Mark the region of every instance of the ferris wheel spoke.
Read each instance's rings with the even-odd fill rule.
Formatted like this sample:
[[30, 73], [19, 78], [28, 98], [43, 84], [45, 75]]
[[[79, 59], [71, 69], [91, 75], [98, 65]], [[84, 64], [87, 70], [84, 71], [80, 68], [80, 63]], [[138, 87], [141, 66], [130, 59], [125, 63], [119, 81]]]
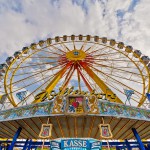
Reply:
[[134, 89], [119, 81], [114, 78], [113, 78], [106, 74], [100, 71], [95, 68], [92, 69], [97, 70], [95, 71], [99, 72], [105, 76], [109, 78], [122, 85], [125, 87], [127, 87], [127, 88], [132, 90], [142, 95], [142, 94], [137, 91]]
[[[40, 86], [33, 91], [31, 91], [33, 92], [29, 94], [24, 100], [25, 100], [32, 95], [34, 94], [32, 93], [34, 93], [44, 86], [47, 82], [55, 76], [55, 75], [50, 76], [46, 77], [49, 79]], [[37, 83], [39, 82], [38, 80]]]
[[[131, 60], [127, 58], [124, 56], [115, 55], [111, 56], [111, 60], [110, 58], [108, 59], [109, 54], [110, 54], [112, 53], [108, 53], [107, 58], [108, 60], [117, 61], [123, 61], [124, 63], [124, 61], [129, 63], [130, 62], [131, 64]], [[139, 60], [134, 61], [136, 60], [132, 61], [135, 63], [135, 62], [139, 62]], [[117, 53], [116, 52], [116, 54], [117, 54]], [[128, 65], [127, 64], [127, 66], [128, 66]]]
[[[53, 68], [57, 69], [55, 68], [60, 67], [60, 65], [54, 67], [52, 67], [48, 69], [42, 70], [39, 71], [34, 74], [27, 77], [19, 80], [15, 82], [13, 82], [7, 85], [8, 86], [18, 83], [24, 80], [28, 80], [28, 79], [36, 76], [40, 74], [38, 73], [41, 73], [42, 71], [42, 73], [47, 71], [50, 70], [55, 69]], [[64, 66], [63, 64], [62, 66]]]
[[68, 71], [66, 71], [65, 75], [64, 73], [65, 80], [64, 78], [64, 82], [63, 82], [61, 87], [63, 88], [65, 84], [67, 81], [68, 80], [73, 68], [73, 66], [71, 66]]
[[132, 81], [140, 84], [144, 84], [143, 83], [138, 81], [126, 78], [123, 76], [116, 75], [112, 74], [104, 73], [109, 76], [110, 75], [114, 77], [121, 78], [119, 79], [124, 79], [128, 81]]
[[[33, 95], [34, 98], [34, 95], [33, 94], [34, 93], [43, 87], [49, 80], [48, 78], [47, 82], [46, 82], [42, 84], [37, 88], [33, 91], [32, 92], [32, 93], [31, 93], [22, 101], [26, 101], [31, 95]], [[18, 106], [21, 102], [16, 105]]]
[[[120, 66], [119, 68], [117, 67], [118, 68], [114, 67], [113, 69], [127, 73], [131, 73], [139, 76], [142, 74], [140, 74], [126, 70], [120, 69]], [[100, 65], [100, 67], [112, 68], [112, 67], [107, 65], [95, 63], [95, 64]], [[144, 75], [142, 76], [146, 77], [148, 76]], [[122, 68], [124, 68], [123, 66]], [[126, 67], [125, 66], [125, 68], [126, 68]]]
[[81, 50], [85, 50], [85, 46], [87, 45], [87, 40], [84, 40], [84, 41], [80, 49]]
[[147, 88], [149, 87], [149, 84], [148, 84], [144, 87]]
[[117, 71], [115, 74], [112, 74], [111, 70], [111, 69], [107, 71], [110, 71], [110, 73], [109, 73], [105, 71], [104, 73], [108, 75], [109, 75], [120, 78], [120, 79], [124, 79], [130, 81], [132, 81], [138, 83], [143, 84], [142, 80], [141, 82], [134, 80], [130, 78], [126, 78], [126, 76], [125, 78], [126, 74], [122, 74], [125, 76], [121, 76], [120, 73], [119, 75]]
[[[36, 78], [36, 81], [32, 82], [31, 82], [28, 84], [23, 84], [25, 85], [21, 87], [17, 87], [19, 88], [17, 89], [14, 88], [13, 92], [7, 93], [9, 94], [13, 95], [11, 94], [14, 93], [26, 88], [31, 86], [32, 85], [33, 85], [40, 82], [41, 81], [43, 81], [43, 77], [42, 79], [37, 80]], [[44, 79], [49, 78], [47, 77], [45, 77]], [[50, 75], [49, 77], [50, 78]]]
[[[64, 50], [57, 47], [53, 45], [48, 46], [50, 51], [51, 47], [52, 48], [55, 50], [57, 50], [63, 53], [65, 53], [65, 51]], [[49, 51], [48, 51], [44, 49], [44, 51], [49, 52]], [[46, 46], [46, 48], [47, 48], [47, 47]]]
[[91, 46], [86, 50], [85, 51], [86, 53], [91, 50], [98, 45], [96, 44], [95, 44]]
[[[37, 73], [36, 71], [36, 74], [29, 76], [25, 78], [19, 80], [15, 82], [11, 82], [13, 83], [6, 85], [9, 87], [10, 86], [18, 83], [29, 79], [30, 78], [35, 77], [39, 75], [40, 72], [41, 74], [41, 71]], [[47, 71], [46, 69], [45, 71]]]
[[[42, 79], [45, 83], [45, 80], [41, 66], [38, 62], [38, 65], [40, 69], [41, 72], [42, 70], [42, 72], [39, 73], [42, 75]], [[25, 74], [25, 70], [21, 68], [21, 69]], [[25, 87], [26, 85], [24, 81], [22, 81], [24, 85]], [[35, 83], [31, 84], [34, 85], [34, 84]], [[37, 80], [37, 79], [36, 78], [36, 80]], [[28, 86], [27, 85], [27, 87], [28, 87]]]
[[[58, 56], [51, 56], [53, 53], [48, 52], [50, 53], [48, 57], [47, 55], [49, 54], [42, 55], [40, 54], [35, 54], [35, 56], [31, 56], [30, 58], [34, 59], [38, 59], [36, 58], [41, 59], [46, 59], [44, 58], [51, 59], [56, 59], [57, 58], [58, 60]], [[23, 57], [21, 58], [25, 58], [27, 57]]]
[[67, 75], [67, 77], [64, 82], [62, 86], [61, 96], [63, 94], [64, 94], [66, 88], [69, 82], [70, 81], [75, 70], [75, 68], [71, 67], [70, 68], [70, 69]]
[[[26, 84], [25, 86], [21, 87], [16, 90], [13, 91], [13, 93], [14, 93], [23, 89], [30, 86], [35, 84], [41, 81], [43, 81], [43, 77], [42, 79], [38, 80], [35, 81], [30, 83], [31, 84]], [[49, 76], [47, 77], [45, 77], [44, 80], [48, 78], [50, 78], [48, 80], [53, 77]]]
[[73, 68], [75, 67], [71, 66], [66, 74], [66, 76], [64, 81], [65, 83], [68, 79], [70, 75], [70, 73], [71, 75], [73, 71], [74, 73], [74, 69]]
[[[131, 99], [135, 99], [133, 100], [138, 99], [140, 98], [140, 94], [139, 96], [138, 94], [134, 93], [131, 98]], [[137, 102], [139, 103], [138, 100]]]
[[[34, 72], [27, 72], [20, 74], [18, 74], [14, 75], [14, 77], [26, 75], [33, 74], [38, 72], [40, 73], [44, 71], [46, 70], [44, 70], [40, 71], [42, 70], [39, 71], [39, 68], [38, 70], [34, 70]], [[45, 69], [48, 71], [50, 69]]]
[[[54, 57], [48, 56], [50, 57], [45, 56], [41, 57], [41, 55], [38, 55], [30, 58], [34, 59], [53, 59], [51, 60], [55, 59], [54, 60], [56, 59], [57, 61], [58, 57], [59, 56]], [[43, 61], [44, 60], [42, 60], [42, 61]]]
[[[63, 55], [55, 52], [51, 52], [49, 53], [54, 54], [58, 56], [59, 56]], [[50, 50], [51, 50], [50, 47], [46, 47]]]
[[[107, 84], [111, 87], [118, 91], [124, 95], [126, 94], [122, 91], [121, 91], [119, 87], [115, 87], [117, 86], [113, 84], [115, 83], [111, 81], [108, 81]], [[138, 101], [133, 98], [133, 97], [132, 95], [133, 100], [137, 102], [138, 104], [139, 102]], [[102, 75], [105, 79], [106, 79], [106, 76]], [[139, 97], [141, 96], [136, 95]], [[118, 86], [120, 85], [118, 84], [117, 84]], [[120, 87], [122, 87], [121, 85]], [[136, 94], [135, 92], [134, 94]], [[138, 94], [138, 93], [137, 92], [137, 94]]]
[[72, 40], [74, 49], [75, 51], [76, 47], [74, 40]]
[[92, 89], [91, 86], [83, 75], [81, 71], [78, 69], [80, 75], [86, 86], [91, 93]]
[[61, 48], [65, 48], [67, 51], [71, 51], [66, 45], [66, 44], [61, 41], [60, 42], [59, 44], [63, 47]]
[[145, 107], [148, 108], [150, 108], [150, 103], [145, 103]]
[[89, 84], [92, 90], [94, 89], [97, 93], [102, 92], [103, 92], [100, 88], [98, 92], [97, 88], [94, 87], [94, 84], [96, 87], [97, 83], [93, 80], [91, 79], [89, 75], [85, 72], [81, 71], [83, 72], [81, 72], [83, 77], [84, 77], [88, 84], [88, 86]]
[[78, 68], [77, 67], [77, 72], [78, 82], [78, 86], [80, 93], [81, 91], [81, 87], [80, 76]]
[[[90, 54], [93, 53], [93, 54], [97, 52], [101, 52], [103, 50], [107, 48], [107, 46], [100, 48], [86, 54]], [[95, 55], [94, 54], [94, 56], [95, 56]]]
[[[45, 89], [45, 91], [49, 94], [60, 80], [66, 72], [69, 67], [70, 69], [70, 67], [72, 63], [73, 62], [70, 62], [62, 68], [58, 73], [57, 71], [57, 74], [51, 81]], [[45, 96], [44, 92], [40, 97], [39, 99], [35, 99], [33, 102], [33, 103], [37, 102], [41, 102], [43, 97]]]
[[[132, 99], [134, 99], [135, 101], [139, 102], [137, 101], [141, 97], [142, 94], [140, 94], [138, 93], [134, 90], [134, 94], [132, 95]], [[117, 86], [119, 90], [120, 88], [123, 88], [122, 85], [118, 84], [116, 81], [111, 81], [109, 80], [110, 83], [111, 83], [111, 85], [112, 85], [116, 87]], [[125, 95], [124, 91], [121, 92]], [[134, 96], [134, 95], [136, 95]], [[115, 84], [115, 85], [114, 84]], [[116, 86], [115, 85], [116, 85]]]
[[[113, 55], [113, 57], [112, 57], [113, 59], [109, 59], [107, 58], [108, 61], [111, 60], [111, 61], [123, 61], [123, 62], [128, 62], [127, 67], [129, 63], [131, 62], [131, 59], [125, 55], [125, 54], [124, 57], [121, 57], [121, 53], [120, 53], [120, 56], [119, 55]], [[108, 52], [106, 54], [104, 54], [105, 55], [108, 57], [109, 55], [111, 55], [112, 53]], [[134, 60], [134, 63], [136, 63], [136, 62], [138, 63], [141, 61], [137, 60], [136, 61]], [[99, 54], [99, 56], [103, 56], [103, 54]], [[95, 59], [95, 60], [100, 60], [101, 61], [101, 59]], [[118, 53], [118, 51], [115, 52]], [[125, 58], [125, 60], [124, 59]], [[98, 55], [97, 56], [98, 56]], [[119, 56], [119, 57], [118, 56]], [[105, 58], [106, 59], [106, 58]], [[119, 60], [118, 60], [119, 59]]]
[[[107, 83], [108, 85], [122, 94], [125, 95], [123, 91], [122, 91], [113, 84], [112, 82], [110, 85], [108, 81]], [[139, 103], [137, 100], [132, 98], [132, 100], [136, 102], [137, 103]]]
[[132, 90], [136, 92], [141, 95], [143, 95], [141, 93], [134, 89], [119, 81], [114, 78], [111, 77], [105, 74], [99, 70], [93, 67], [92, 68], [98, 72], [99, 72], [104, 75], [113, 80], [127, 88]]
[[128, 60], [123, 60], [121, 59], [117, 60], [117, 58], [113, 59], [109, 59], [106, 58], [102, 59], [95, 59], [93, 60], [100, 61], [108, 61], [121, 62], [131, 62]]
[[44, 69], [40, 67], [42, 66], [38, 64], [36, 65], [39, 65], [39, 68], [41, 72], [40, 73], [42, 76], [43, 81], [45, 81], [44, 76], [44, 74], [42, 73], [44, 73], [42, 69]]
[[[57, 55], [61, 52], [63, 54], [65, 54], [65, 50], [64, 52], [63, 49], [61, 49], [53, 45], [49, 45], [51, 46], [48, 46], [44, 48], [42, 48], [40, 52], [42, 52], [50, 54], [50, 55], [53, 54]], [[56, 53], [54, 53], [54, 52], [55, 49], [55, 52], [58, 52]]]
[[[33, 69], [31, 68], [34, 67], [38, 65], [40, 65], [40, 66], [49, 64], [50, 65], [56, 64], [56, 62], [48, 62], [44, 63], [35, 63], [31, 64], [33, 63], [28, 64], [28, 66], [21, 66], [18, 68], [24, 68], [22, 69], [27, 68]], [[15, 68], [11, 68], [11, 70], [16, 69], [17, 69], [17, 67]], [[14, 74], [14, 76], [15, 76], [15, 75]]]
[[113, 55], [118, 54], [118, 52], [114, 52], [112, 53], [111, 51], [107, 53], [94, 54], [93, 53], [94, 60], [97, 60], [94, 58], [100, 57], [102, 57], [107, 56], [107, 58], [110, 54], [110, 56]]
[[[109, 53], [101, 54], [99, 56], [107, 56], [102, 59], [108, 59], [108, 60], [117, 61], [120, 60], [120, 61], [129, 61], [129, 62], [132, 62], [124, 56], [115, 55], [118, 54], [118, 52], [112, 53], [111, 52], [108, 52]], [[94, 60], [99, 60], [99, 59], [94, 59]], [[110, 56], [109, 55], [111, 55], [111, 59], [110, 59]], [[112, 54], [114, 55], [112, 56]], [[98, 56], [98, 55], [97, 56]], [[100, 59], [101, 60], [101, 59]]]
[[[19, 62], [19, 64], [17, 64], [17, 68], [12, 71], [14, 72], [11, 72], [12, 75], [10, 79], [10, 85], [11, 85], [14, 75], [19, 68], [22, 63], [33, 55], [40, 50], [38, 49], [36, 49], [36, 50], [25, 58], [21, 60], [23, 61]], [[13, 106], [16, 106], [16, 104], [13, 97], [10, 98], [9, 96], [8, 98], [11, 102]], [[4, 84], [4, 89], [6, 90], [7, 88], [6, 87], [8, 86]], [[10, 90], [12, 93], [13, 89], [12, 91], [12, 86], [10, 86]], [[7, 75], [7, 71], [5, 75], [7, 78], [8, 73]], [[6, 94], [8, 94], [7, 91], [6, 92]], [[11, 68], [11, 67], [10, 66], [10, 68]]]
[[[106, 65], [106, 69], [104, 64], [100, 64], [96, 63], [93, 65], [96, 67], [101, 67], [98, 69], [102, 68], [100, 69], [105, 68], [105, 70], [111, 71], [113, 69], [118, 70], [116, 69], [133, 69], [133, 67], [129, 67], [119, 66], [114, 66], [114, 63], [110, 63], [112, 64], [108, 67], [107, 66], [109, 65]], [[89, 65], [91, 65], [93, 64], [89, 62]], [[127, 70], [123, 70], [125, 71]], [[136, 68], [135, 67], [135, 69], [136, 69]], [[122, 70], [120, 70], [120, 71], [121, 71]], [[130, 73], [131, 73], [131, 72], [130, 71]], [[136, 75], [137, 75], [137, 74], [136, 73]]]
[[[100, 48], [100, 50], [98, 50], [98, 52], [101, 52], [97, 54], [97, 53], [92, 54], [94, 55], [94, 58], [98, 57], [98, 54], [101, 58], [102, 56], [104, 57], [105, 56], [105, 57], [108, 57], [109, 54], [111, 54], [112, 57], [112, 50], [106, 46], [105, 47], [103, 46], [102, 48]], [[117, 54], [117, 51], [114, 52], [113, 53], [116, 53]], [[97, 55], [96, 57], [95, 55]], [[106, 47], [106, 48], [105, 48]], [[115, 56], [115, 55], [114, 56]]]
[[[109, 88], [107, 86], [92, 70], [91, 70], [86, 63], [80, 63], [80, 64], [91, 78], [95, 81], [101, 90], [105, 93], [107, 91], [105, 90]], [[116, 100], [117, 102], [122, 103], [122, 102], [117, 96]], [[115, 95], [114, 94], [111, 90], [110, 93], [111, 95]], [[111, 101], [113, 100], [109, 98], [110, 102]]]
[[[136, 61], [134, 59], [134, 63], [135, 62], [139, 63], [140, 62], [136, 60]], [[130, 62], [128, 62], [127, 66], [131, 65], [130, 64]], [[133, 58], [133, 54], [131, 58], [133, 60], [134, 56]], [[128, 57], [129, 57], [129, 56], [128, 55]]]
[[1, 93], [5, 94], [5, 92], [4, 91], [0, 91], [0, 94], [3, 94]]

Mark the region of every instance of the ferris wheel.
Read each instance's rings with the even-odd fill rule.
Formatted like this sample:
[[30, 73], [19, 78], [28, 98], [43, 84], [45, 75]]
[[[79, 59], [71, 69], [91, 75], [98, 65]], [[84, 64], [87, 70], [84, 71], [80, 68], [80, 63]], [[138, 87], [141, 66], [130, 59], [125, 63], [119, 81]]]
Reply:
[[101, 93], [106, 95], [108, 101], [120, 103], [128, 103], [127, 98], [127, 94], [125, 91], [129, 90], [133, 92], [130, 98], [130, 104], [133, 106], [148, 106], [148, 101], [145, 93], [150, 93], [150, 68], [149, 57], [144, 55], [138, 50], [133, 50], [132, 46], [125, 46], [123, 42], [117, 42], [113, 39], [108, 39], [105, 37], [93, 36], [89, 35], [85, 36], [81, 35], [77, 36], [73, 35], [69, 36], [65, 35], [61, 37], [49, 38], [44, 41], [42, 40], [37, 43], [32, 43], [29, 47], [25, 47], [20, 51], [15, 52], [13, 57], [9, 57], [6, 59], [6, 63], [0, 65], [0, 95], [4, 97], [2, 103], [6, 103], [14, 107], [41, 102], [47, 100], [51, 100], [50, 96], [56, 96], [58, 92], [60, 95], [64, 95], [67, 89], [75, 90], [79, 94], [83, 94], [84, 92], [95, 93], [93, 94]]

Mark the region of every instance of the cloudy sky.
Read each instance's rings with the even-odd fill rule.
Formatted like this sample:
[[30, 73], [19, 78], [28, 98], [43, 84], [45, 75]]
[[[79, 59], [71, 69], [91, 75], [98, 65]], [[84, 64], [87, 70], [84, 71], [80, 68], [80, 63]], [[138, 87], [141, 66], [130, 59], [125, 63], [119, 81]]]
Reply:
[[89, 34], [103, 36], [116, 39], [118, 41], [123, 41], [127, 45], [132, 45], [136, 49], [140, 49], [143, 54], [150, 56], [150, 21], [149, 16], [150, 4], [149, 0], [0, 0], [0, 63], [3, 63], [7, 57], [13, 55], [14, 52], [22, 49], [22, 47], [30, 45], [33, 42], [37, 42], [41, 39], [45, 39], [48, 37], [53, 37], [57, 35], [61, 35], [68, 34], [66, 35], [76, 34], [74, 35], [82, 34], [86, 35]]
[[39, 40], [45, 40], [49, 37], [52, 37], [66, 35], [70, 35], [74, 34], [77, 35], [81, 34], [86, 35], [90, 34], [94, 36], [95, 35], [102, 37], [108, 37], [108, 39], [116, 39], [116, 41], [121, 41], [125, 43], [125, 45], [132, 45], [134, 49], [139, 49], [144, 54], [150, 57], [150, 12], [149, 14], [150, 6], [150, 0], [0, 0], [0, 64], [5, 62], [6, 58], [13, 55], [16, 51], [21, 50], [25, 46], [29, 46], [32, 42], [38, 43]]

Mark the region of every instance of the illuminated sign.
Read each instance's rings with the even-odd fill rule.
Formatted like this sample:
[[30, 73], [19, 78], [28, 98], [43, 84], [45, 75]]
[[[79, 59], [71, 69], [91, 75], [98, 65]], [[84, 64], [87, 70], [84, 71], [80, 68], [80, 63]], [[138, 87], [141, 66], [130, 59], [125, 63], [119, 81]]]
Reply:
[[50, 144], [51, 149], [52, 148], [56, 148], [60, 149], [60, 143], [56, 141], [51, 141]]
[[98, 141], [91, 143], [91, 149], [100, 149], [102, 145], [102, 142]]
[[76, 139], [69, 139], [67, 140], [62, 140], [61, 143], [61, 147], [62, 149], [67, 148], [73, 147], [76, 148], [85, 148], [90, 149], [90, 144], [88, 140]]
[[57, 149], [65, 149], [74, 148], [93, 149], [98, 149], [100, 150], [102, 146], [102, 142], [100, 141], [91, 142], [90, 140], [80, 139], [80, 138], [78, 139], [63, 139], [60, 141], [51, 141], [50, 144], [51, 150], [52, 148]]
[[[36, 101], [37, 100], [40, 99], [42, 96], [42, 101], [47, 100], [45, 99], [51, 100], [55, 98], [57, 96], [64, 95], [62, 96], [75, 95], [79, 95], [90, 96], [94, 95], [97, 99], [107, 99], [109, 96], [109, 99], [115, 99], [116, 97], [116, 95], [115, 94], [111, 94], [108, 92], [112, 90], [108, 90], [105, 95], [105, 93], [96, 93], [95, 90], [90, 91], [92, 92], [84, 91], [74, 90], [74, 89], [73, 85], [71, 88], [66, 88], [64, 92], [62, 94], [62, 88], [59, 88], [59, 92], [54, 91], [56, 90], [49, 91], [51, 92], [43, 91], [39, 93], [34, 97]], [[44, 93], [44, 97], [43, 95]]]

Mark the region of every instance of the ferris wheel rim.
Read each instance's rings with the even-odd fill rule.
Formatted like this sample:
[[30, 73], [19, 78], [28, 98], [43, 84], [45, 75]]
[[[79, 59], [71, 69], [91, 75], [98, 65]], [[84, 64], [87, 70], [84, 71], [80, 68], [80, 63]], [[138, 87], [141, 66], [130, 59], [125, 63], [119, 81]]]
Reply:
[[[19, 58], [15, 57], [17, 58], [14, 58], [13, 62], [9, 65], [7, 70], [5, 74], [4, 81], [4, 86], [6, 94], [10, 95], [8, 94], [10, 93], [7, 92], [7, 83], [6, 85], [7, 81], [7, 77], [8, 73], [12, 66], [17, 60]], [[120, 49], [116, 49], [111, 46], [101, 44], [99, 45], [102, 45], [110, 48], [120, 52], [121, 53], [127, 57], [135, 64], [139, 71], [141, 75], [143, 80], [144, 80], [144, 78], [140, 69], [136, 63], [126, 55], [120, 51], [122, 50]], [[142, 83], [144, 83], [143, 94], [141, 99], [143, 100], [141, 103], [145, 101], [146, 97], [144, 95], [145, 91], [144, 93], [145, 87], [145, 82]], [[138, 57], [140, 61], [141, 64], [142, 62], [148, 74], [149, 72], [148, 67], [145, 65], [140, 57]], [[14, 106], [16, 106], [15, 102], [12, 95], [11, 94], [11, 98], [8, 97], [10, 101], [11, 102], [12, 102]], [[46, 48], [44, 47], [40, 49], [38, 49], [33, 51], [32, 55], [35, 55], [33, 54], [39, 51], [37, 50], [41, 51], [39, 50]], [[93, 43], [94, 42], [86, 41], [80, 41], [78, 40], [78, 42], [82, 42], [91, 43], [93, 44]], [[147, 91], [148, 93], [150, 90], [150, 83]], [[56, 43], [53, 45], [52, 46], [60, 44], [61, 43]], [[23, 53], [24, 55], [23, 51], [22, 51], [20, 55], [20, 57]], [[63, 43], [70, 43], [70, 41], [66, 42]], [[100, 43], [96, 42], [94, 44], [98, 44]], [[19, 65], [18, 67], [16, 70], [17, 72], [17, 69], [19, 69]], [[149, 77], [149, 82], [150, 80], [150, 75]], [[11, 93], [10, 94], [12, 93], [12, 90], [10, 90]], [[55, 38], [51, 39], [54, 40], [55, 40]], [[24, 61], [30, 57], [27, 58], [26, 56], [26, 59]], [[12, 79], [13, 81], [13, 76], [12, 77], [11, 81]], [[68, 36], [66, 37], [70, 37], [72, 36]], [[14, 74], [13, 75], [16, 73], [14, 71]], [[95, 36], [91, 37], [94, 38], [94, 37]], [[137, 105], [140, 106], [140, 105], [141, 104]], [[78, 37], [80, 36], [75, 36]], [[64, 37], [59, 37], [62, 38]], [[77, 42], [77, 41], [73, 41], [76, 42]], [[48, 47], [50, 46], [45, 46]], [[110, 41], [109, 39], [108, 41]], [[125, 46], [124, 47], [125, 49]], [[133, 54], [133, 51], [132, 52]]]

